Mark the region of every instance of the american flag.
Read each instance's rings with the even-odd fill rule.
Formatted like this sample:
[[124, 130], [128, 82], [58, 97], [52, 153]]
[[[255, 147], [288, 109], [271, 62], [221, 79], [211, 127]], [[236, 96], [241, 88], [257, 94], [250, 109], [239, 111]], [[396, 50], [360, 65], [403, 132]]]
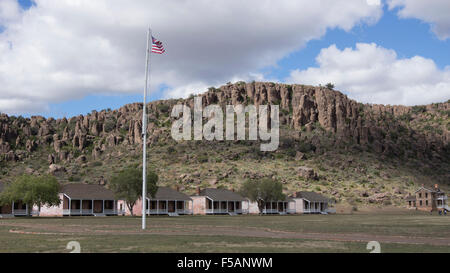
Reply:
[[153, 53], [162, 54], [166, 51], [165, 50], [161, 41], [158, 40], [153, 37], [152, 38], [152, 47], [151, 52]]

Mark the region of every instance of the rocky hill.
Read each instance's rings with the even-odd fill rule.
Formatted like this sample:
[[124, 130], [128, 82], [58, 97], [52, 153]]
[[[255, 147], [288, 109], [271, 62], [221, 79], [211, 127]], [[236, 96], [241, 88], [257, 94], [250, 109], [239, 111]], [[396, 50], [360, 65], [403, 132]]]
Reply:
[[[150, 166], [159, 172], [161, 184], [170, 185], [179, 184], [186, 192], [193, 192], [197, 186], [231, 187], [237, 188], [244, 179], [271, 176], [283, 182], [287, 194], [301, 189], [319, 191], [341, 202], [355, 206], [362, 204], [402, 204], [402, 198], [420, 184], [440, 184], [443, 189], [450, 189], [450, 148], [449, 101], [423, 106], [394, 106], [363, 104], [350, 99], [342, 93], [322, 87], [255, 82], [249, 83], [239, 82], [208, 90], [202, 94], [204, 105], [215, 104], [280, 104], [280, 148], [274, 152], [259, 152], [259, 143], [251, 141], [185, 141], [177, 143], [170, 136], [171, 123], [175, 120], [169, 116], [173, 105], [183, 103], [193, 106], [193, 97], [186, 99], [156, 101], [149, 103], [148, 143], [150, 147], [148, 154]], [[137, 103], [126, 105], [116, 110], [93, 111], [89, 114], [68, 118], [56, 119], [37, 116], [26, 118], [0, 114], [0, 180], [9, 181], [21, 173], [53, 173], [63, 182], [71, 181], [107, 184], [113, 172], [129, 165], [139, 166], [141, 159], [141, 130], [142, 104]]]

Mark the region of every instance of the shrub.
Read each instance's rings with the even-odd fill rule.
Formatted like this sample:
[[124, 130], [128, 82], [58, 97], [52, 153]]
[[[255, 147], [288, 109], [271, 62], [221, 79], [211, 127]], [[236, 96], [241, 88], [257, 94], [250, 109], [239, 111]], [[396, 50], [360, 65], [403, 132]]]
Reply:
[[104, 126], [105, 132], [110, 132], [115, 129], [116, 125], [116, 123], [115, 119], [111, 118], [108, 118], [105, 122]]
[[312, 152], [316, 150], [316, 148], [313, 144], [309, 143], [307, 143], [303, 142], [299, 144], [299, 151], [303, 153], [305, 153]]
[[412, 113], [417, 114], [423, 113], [426, 112], [426, 106], [413, 106], [412, 109]]
[[200, 155], [197, 157], [197, 161], [200, 163], [204, 163], [208, 162], [208, 157], [205, 155]]
[[68, 179], [68, 181], [72, 182], [76, 182], [81, 181], [81, 178], [77, 176], [70, 176]]
[[160, 112], [164, 113], [168, 113], [169, 111], [169, 107], [170, 109], [169, 105], [165, 104], [161, 104], [157, 106], [157, 108]]
[[104, 164], [100, 161], [95, 161], [90, 164], [93, 168], [94, 167], [102, 166]]
[[171, 146], [167, 148], [167, 152], [170, 154], [176, 153], [176, 149], [173, 147]]

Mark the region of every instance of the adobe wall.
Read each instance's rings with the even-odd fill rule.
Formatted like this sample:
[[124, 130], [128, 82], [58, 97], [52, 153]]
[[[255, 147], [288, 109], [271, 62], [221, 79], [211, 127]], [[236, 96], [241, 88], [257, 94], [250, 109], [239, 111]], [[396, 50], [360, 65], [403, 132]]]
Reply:
[[303, 198], [294, 198], [294, 204], [290, 203], [289, 206], [292, 206], [295, 211], [296, 214], [303, 214], [304, 212], [304, 202]]
[[258, 202], [254, 202], [250, 201], [248, 203], [248, 213], [251, 214], [259, 214], [259, 209], [257, 203]]
[[206, 197], [202, 196], [191, 196], [191, 198], [193, 201], [193, 214], [196, 215], [205, 215], [206, 213]]
[[[416, 205], [418, 210], [425, 211], [429, 212], [433, 210], [433, 211], [436, 210], [436, 206], [435, 206], [432, 193], [424, 189], [419, 190], [421, 191], [416, 192]], [[428, 205], [427, 203], [428, 201]]]
[[[58, 195], [61, 201], [59, 205], [57, 206], [43, 206], [41, 207], [39, 216], [50, 217], [62, 217], [63, 215], [63, 207], [64, 205], [63, 198], [64, 200], [63, 195], [62, 193], [58, 194]], [[37, 211], [39, 209], [38, 206], [34, 206], [32, 209]]]

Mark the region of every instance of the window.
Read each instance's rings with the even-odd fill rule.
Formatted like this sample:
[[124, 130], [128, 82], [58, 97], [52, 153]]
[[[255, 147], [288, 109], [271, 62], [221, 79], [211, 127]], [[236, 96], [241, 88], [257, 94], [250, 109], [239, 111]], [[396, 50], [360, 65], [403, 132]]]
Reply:
[[426, 200], [426, 206], [428, 206], [429, 202], [428, 204], [428, 200]]
[[426, 192], [425, 197], [428, 198], [428, 193], [427, 194]]
[[411, 200], [410, 202], [409, 200], [409, 206], [413, 205], [412, 204]]
[[420, 206], [422, 206], [422, 200], [420, 200]]
[[419, 194], [419, 198], [422, 198], [422, 194], [420, 192]]

